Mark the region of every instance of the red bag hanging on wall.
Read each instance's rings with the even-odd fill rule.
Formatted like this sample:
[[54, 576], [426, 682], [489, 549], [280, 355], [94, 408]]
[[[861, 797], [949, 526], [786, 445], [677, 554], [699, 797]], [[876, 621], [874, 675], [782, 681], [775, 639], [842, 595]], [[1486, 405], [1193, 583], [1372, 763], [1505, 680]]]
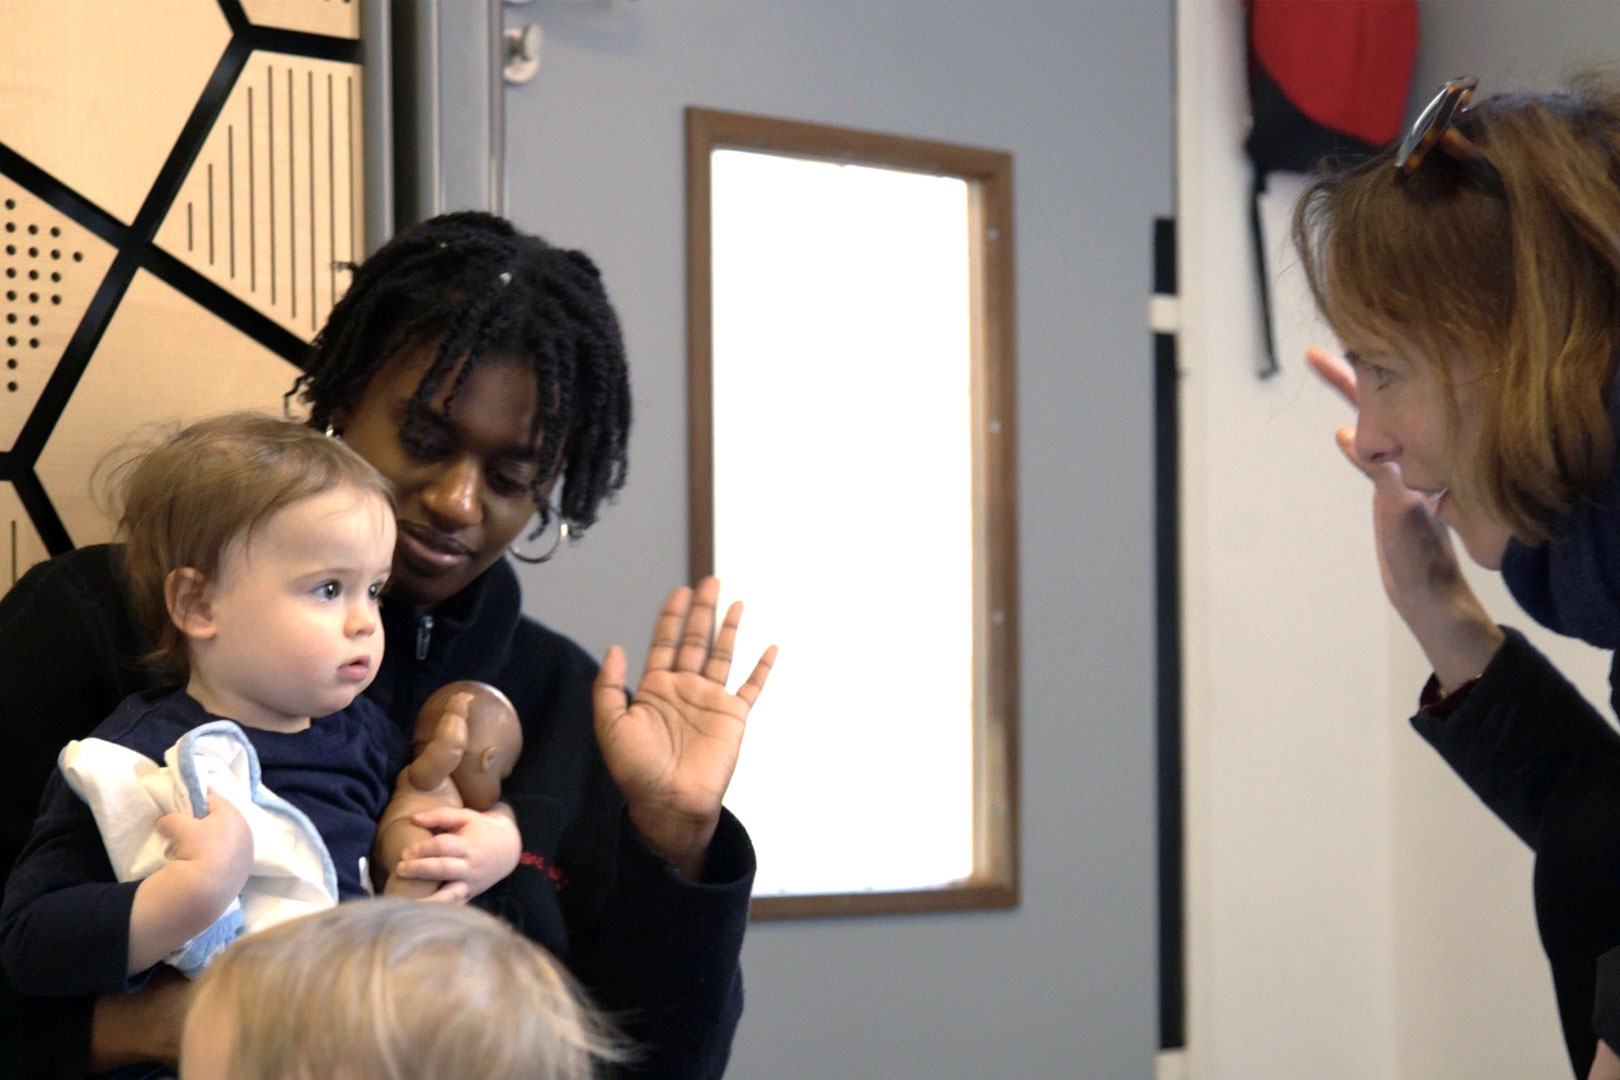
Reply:
[[1400, 136], [1418, 47], [1418, 0], [1244, 0], [1248, 17], [1247, 29], [1252, 125], [1245, 147], [1255, 169], [1251, 198], [1251, 229], [1255, 246], [1267, 354], [1262, 376], [1278, 371], [1271, 319], [1269, 286], [1258, 200], [1271, 171], [1307, 172], [1326, 155], [1371, 155]]

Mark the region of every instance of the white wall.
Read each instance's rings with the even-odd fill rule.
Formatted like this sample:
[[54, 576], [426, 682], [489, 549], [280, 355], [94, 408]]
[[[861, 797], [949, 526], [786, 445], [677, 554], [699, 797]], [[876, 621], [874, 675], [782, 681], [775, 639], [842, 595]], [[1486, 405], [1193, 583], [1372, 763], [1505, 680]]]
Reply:
[[[1368, 484], [1339, 458], [1330, 436], [1349, 411], [1307, 376], [1299, 353], [1322, 335], [1283, 233], [1298, 180], [1275, 182], [1267, 200], [1282, 374], [1264, 383], [1252, 375], [1261, 345], [1245, 216], [1249, 172], [1240, 152], [1246, 114], [1241, 13], [1236, 4], [1186, 0], [1178, 6], [1178, 158], [1184, 292], [1185, 561], [1187, 578], [1191, 1073], [1202, 1080], [1294, 1077], [1511, 1078], [1567, 1072], [1546, 966], [1534, 933], [1528, 851], [1482, 807], [1406, 723], [1428, 667], [1383, 599], [1371, 543]], [[1423, 101], [1445, 75], [1478, 73], [1485, 91], [1555, 75], [1595, 59], [1594, 41], [1620, 51], [1620, 4], [1461, 2], [1424, 4], [1422, 54], [1412, 97]], [[1535, 638], [1596, 701], [1605, 701], [1606, 656], [1541, 633]], [[1498, 618], [1529, 628], [1492, 575], [1478, 575], [1476, 587]]]
[[[1239, 6], [1197, 2], [1178, 7], [1178, 171], [1181, 231], [1183, 463], [1189, 908], [1189, 1074], [1247, 1080], [1301, 1076], [1354, 1078], [1395, 1076], [1388, 759], [1397, 720], [1386, 711], [1388, 629], [1368, 535], [1365, 485], [1340, 462], [1330, 434], [1345, 411], [1304, 377], [1300, 351], [1307, 340], [1284, 295], [1277, 296], [1281, 374], [1262, 382], [1256, 375], [1262, 345], [1247, 220], [1249, 171], [1240, 147], [1247, 113]], [[1279, 188], [1267, 208], [1287, 199]]]
[[[754, 924], [744, 952], [748, 1006], [730, 1075], [745, 1080], [817, 1078], [1149, 1077], [1156, 1043], [1155, 928], [1152, 353], [1146, 323], [1152, 218], [1171, 212], [1171, 8], [1167, 0], [984, 2], [785, 1], [536, 3], [508, 8], [507, 22], [539, 21], [547, 38], [538, 80], [507, 95], [509, 211], [523, 225], [596, 257], [622, 316], [633, 367], [636, 417], [630, 486], [583, 543], [526, 580], [528, 608], [598, 652], [610, 642], [641, 643], [663, 592], [686, 573], [682, 107], [703, 105], [980, 145], [1014, 153], [1019, 343], [1023, 904], [1014, 911]], [[839, 516], [836, 476], [804, 495], [804, 524], [834, 544], [858, 543], [860, 526]], [[441, 15], [483, 18], [483, 4], [444, 5]], [[769, 692], [752, 722], [769, 723]], [[440, 69], [452, 92], [457, 65]]]

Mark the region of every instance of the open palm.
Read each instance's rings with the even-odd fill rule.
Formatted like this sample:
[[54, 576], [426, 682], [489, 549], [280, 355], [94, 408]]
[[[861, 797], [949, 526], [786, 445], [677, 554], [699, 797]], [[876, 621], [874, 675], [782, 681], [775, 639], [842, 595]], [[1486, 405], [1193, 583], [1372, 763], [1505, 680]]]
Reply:
[[671, 592], [658, 618], [642, 678], [631, 695], [626, 686], [626, 657], [616, 645], [608, 651], [593, 689], [596, 731], [608, 769], [627, 801], [630, 817], [644, 840], [694, 877], [719, 819], [721, 803], [735, 769], [748, 715], [764, 686], [777, 654], [769, 647], [735, 694], [726, 689], [743, 605], [732, 603], [716, 635], [714, 628], [720, 582], [710, 576], [694, 590], [682, 587]]

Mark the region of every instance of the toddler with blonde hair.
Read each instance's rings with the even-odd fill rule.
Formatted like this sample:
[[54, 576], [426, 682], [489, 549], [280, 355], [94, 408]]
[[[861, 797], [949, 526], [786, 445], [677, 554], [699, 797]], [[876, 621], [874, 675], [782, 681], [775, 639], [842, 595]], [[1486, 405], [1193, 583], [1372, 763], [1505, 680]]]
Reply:
[[184, 1080], [417, 1080], [476, 1077], [480, 1080], [589, 1080], [597, 1063], [624, 1060], [625, 1048], [581, 996], [572, 979], [548, 953], [498, 919], [475, 908], [383, 898], [355, 902], [279, 924], [241, 940], [221, 955], [195, 983], [181, 1041], [181, 1074]]
[[311, 909], [370, 894], [367, 866], [377, 819], [404, 758], [402, 736], [382, 711], [360, 695], [375, 676], [384, 651], [379, 601], [390, 574], [396, 531], [391, 488], [370, 464], [342, 443], [299, 423], [258, 414], [235, 413], [193, 423], [120, 465], [122, 561], [132, 603], [155, 646], [147, 657], [165, 681], [129, 697], [88, 737], [63, 749], [29, 839], [10, 874], [0, 910], [0, 962], [13, 985], [27, 994], [69, 996], [140, 988], [161, 961], [193, 974], [238, 934]]

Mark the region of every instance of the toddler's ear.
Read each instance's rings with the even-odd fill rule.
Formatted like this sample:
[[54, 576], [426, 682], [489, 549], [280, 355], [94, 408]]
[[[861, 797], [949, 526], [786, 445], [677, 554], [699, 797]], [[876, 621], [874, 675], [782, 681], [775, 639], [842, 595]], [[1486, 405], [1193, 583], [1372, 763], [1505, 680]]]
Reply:
[[170, 618], [183, 634], [194, 640], [204, 640], [214, 637], [216, 632], [210, 600], [211, 594], [209, 583], [202, 573], [194, 568], [186, 567], [171, 572], [165, 580], [165, 599]]

